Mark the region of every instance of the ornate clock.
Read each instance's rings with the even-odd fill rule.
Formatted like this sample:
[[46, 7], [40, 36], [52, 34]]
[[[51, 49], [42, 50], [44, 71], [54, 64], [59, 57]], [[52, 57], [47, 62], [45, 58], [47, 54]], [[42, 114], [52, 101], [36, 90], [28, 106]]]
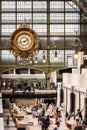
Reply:
[[30, 28], [27, 24], [23, 24], [21, 25], [20, 25], [18, 29], [15, 30], [12, 34], [10, 38], [11, 49], [12, 49], [14, 54], [16, 55], [14, 56], [20, 56], [22, 58], [26, 58], [32, 55], [33, 56], [36, 50], [37, 48], [38, 50], [39, 45], [39, 41], [38, 36], [35, 31]]

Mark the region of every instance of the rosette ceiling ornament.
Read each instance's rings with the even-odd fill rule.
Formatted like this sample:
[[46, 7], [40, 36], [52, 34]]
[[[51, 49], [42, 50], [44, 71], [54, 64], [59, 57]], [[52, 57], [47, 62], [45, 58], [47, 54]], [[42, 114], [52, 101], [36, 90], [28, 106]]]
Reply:
[[29, 27], [30, 26], [26, 24], [22, 24], [11, 34], [10, 39], [11, 50], [15, 56], [19, 56], [21, 58], [26, 58], [31, 57], [35, 55], [35, 51], [39, 48], [39, 41], [37, 33], [35, 31]]
[[79, 38], [75, 38], [75, 39], [72, 44], [74, 50], [78, 52], [79, 51], [80, 51], [82, 47], [81, 40]]

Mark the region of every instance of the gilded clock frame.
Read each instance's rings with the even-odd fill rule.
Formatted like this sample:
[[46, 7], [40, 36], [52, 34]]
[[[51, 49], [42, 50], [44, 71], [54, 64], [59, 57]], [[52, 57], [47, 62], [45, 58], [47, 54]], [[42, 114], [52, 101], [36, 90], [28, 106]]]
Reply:
[[[17, 56], [18, 56], [22, 58], [28, 58], [29, 56], [31, 56], [29, 57], [34, 56], [35, 52], [39, 47], [39, 39], [37, 33], [26, 24], [24, 24], [20, 25], [11, 35], [10, 40], [10, 48], [16, 57]], [[18, 46], [18, 42], [17, 41], [18, 37], [20, 37], [20, 35], [24, 35], [22, 34], [27, 35], [30, 37], [31, 41], [30, 46], [26, 49], [24, 49]]]

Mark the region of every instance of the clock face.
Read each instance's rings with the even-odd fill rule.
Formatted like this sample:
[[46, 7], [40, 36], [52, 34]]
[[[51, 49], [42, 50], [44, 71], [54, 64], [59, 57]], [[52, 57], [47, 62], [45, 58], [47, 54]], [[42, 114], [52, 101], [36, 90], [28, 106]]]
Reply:
[[25, 51], [25, 50], [29, 50], [30, 49], [32, 44], [30, 43], [32, 43], [31, 38], [28, 34], [22, 34], [18, 36], [17, 41], [17, 47], [22, 50]]

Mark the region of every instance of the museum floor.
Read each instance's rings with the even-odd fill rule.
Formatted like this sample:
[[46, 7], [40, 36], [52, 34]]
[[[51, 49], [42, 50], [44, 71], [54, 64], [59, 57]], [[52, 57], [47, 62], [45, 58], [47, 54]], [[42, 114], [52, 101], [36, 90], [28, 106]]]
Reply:
[[[4, 114], [4, 130], [17, 130], [17, 129], [14, 122], [13, 121], [10, 113], [6, 112]], [[26, 130], [41, 130], [41, 126], [39, 124], [38, 126], [37, 118], [33, 118], [34, 122], [33, 126], [28, 126]], [[64, 123], [62, 121], [61, 124], [58, 130], [68, 130], [64, 125]], [[9, 120], [9, 126], [6, 125], [6, 119], [8, 115], [10, 117]], [[53, 130], [54, 126], [52, 124], [49, 126], [49, 130]]]

